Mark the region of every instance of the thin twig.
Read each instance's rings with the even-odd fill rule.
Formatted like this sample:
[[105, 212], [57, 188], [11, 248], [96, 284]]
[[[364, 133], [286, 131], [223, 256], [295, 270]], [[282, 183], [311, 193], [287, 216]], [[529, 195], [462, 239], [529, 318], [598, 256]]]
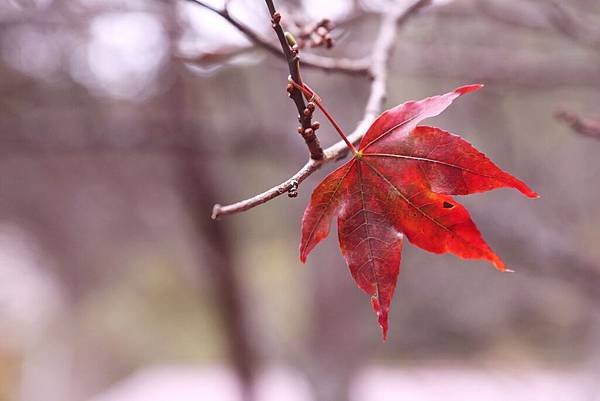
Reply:
[[[298, 113], [298, 120], [300, 124], [299, 133], [302, 135], [309, 150], [311, 159], [318, 160], [323, 159], [323, 150], [316, 135], [316, 125], [313, 130], [312, 123], [312, 118], [313, 110], [307, 108], [302, 92], [296, 88], [288, 85], [288, 90], [289, 96], [295, 103]], [[284, 31], [280, 23], [281, 19], [281, 15], [276, 10], [272, 0], [265, 0], [272, 19], [272, 26], [277, 36], [286, 59], [292, 80], [302, 85], [302, 78], [300, 74], [300, 63], [298, 46], [294, 43], [290, 43], [289, 34]]]
[[[475, 17], [479, 15], [488, 18], [505, 25], [537, 31], [552, 29], [569, 39], [581, 45], [597, 49], [600, 47], [600, 31], [594, 21], [581, 13], [577, 14], [568, 6], [569, 2], [556, 0], [530, 0], [526, 2], [501, 2], [485, 0], [481, 0], [462, 10], [447, 10], [441, 10], [442, 14], [466, 17]], [[536, 8], [537, 14], [527, 13], [527, 4], [533, 4]], [[478, 13], [473, 15], [473, 10]]]
[[[369, 60], [366, 58], [350, 59], [346, 58], [332, 58], [309, 53], [304, 53], [302, 59], [302, 65], [306, 68], [312, 68], [330, 72], [336, 72], [354, 75], [363, 75], [367, 73], [369, 68]], [[230, 14], [226, 8], [220, 9], [213, 7], [201, 0], [186, 0], [200, 6], [218, 15], [224, 19], [246, 36], [251, 42], [270, 53], [281, 58], [285, 58], [285, 54], [276, 46], [269, 41], [263, 38], [253, 30], [239, 21]], [[197, 61], [196, 58], [183, 57], [178, 57], [179, 60], [193, 63]]]
[[[371, 83], [370, 94], [365, 109], [365, 113], [355, 129], [348, 137], [351, 143], [356, 144], [360, 141], [380, 111], [384, 102], [386, 94], [386, 88], [387, 70], [390, 58], [394, 49], [395, 39], [399, 27], [407, 21], [413, 15], [426, 6], [430, 4], [432, 0], [417, 0], [409, 7], [403, 10], [393, 9], [389, 12], [383, 13], [381, 26], [373, 49], [369, 70], [373, 78]], [[225, 206], [217, 204], [213, 207], [212, 219], [245, 211], [267, 202], [295, 188], [309, 176], [324, 165], [341, 159], [346, 156], [349, 150], [344, 141], [340, 141], [325, 150], [323, 159], [319, 160], [310, 159], [299, 171], [287, 180], [268, 190], [251, 198]]]
[[563, 110], [558, 110], [555, 114], [556, 119], [563, 122], [571, 128], [575, 132], [581, 135], [589, 137], [600, 140], [600, 121], [598, 121], [582, 118], [571, 112]]
[[564, 4], [569, 2], [553, 0], [536, 0], [541, 10], [545, 15], [548, 21], [558, 32], [571, 39], [580, 43], [597, 49], [600, 48], [600, 31], [594, 23], [590, 20], [586, 20], [573, 14], [571, 10]]
[[346, 145], [352, 152], [355, 156], [357, 153], [357, 151], [352, 143], [348, 139], [345, 133], [339, 124], [328, 110], [324, 105], [321, 98], [311, 89], [306, 84], [300, 85], [292, 80], [290, 82], [293, 86], [302, 91], [305, 96], [309, 101], [314, 103], [326, 117], [330, 123], [338, 133]]

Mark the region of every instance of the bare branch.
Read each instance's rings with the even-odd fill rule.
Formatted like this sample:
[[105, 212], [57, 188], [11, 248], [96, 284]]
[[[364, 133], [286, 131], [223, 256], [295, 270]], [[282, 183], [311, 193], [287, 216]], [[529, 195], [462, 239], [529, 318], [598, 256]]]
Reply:
[[[355, 59], [326, 57], [308, 53], [303, 55], [303, 67], [312, 68], [332, 72], [337, 72], [355, 75], [362, 75], [368, 73], [369, 64], [369, 60], [364, 58]], [[285, 54], [276, 46], [269, 41], [263, 38], [257, 33], [230, 15], [226, 8], [222, 9], [218, 9], [209, 5], [201, 0], [187, 0], [187, 1], [198, 5], [215, 13], [227, 21], [242, 33], [253, 43], [259, 47], [276, 56], [281, 58], [285, 58]], [[195, 58], [178, 57], [179, 60], [195, 63]]]
[[[445, 13], [450, 15], [458, 13], [464, 17], [473, 17], [478, 15], [473, 13], [473, 10], [480, 15], [506, 25], [538, 31], [554, 30], [569, 39], [582, 45], [598, 49], [600, 45], [600, 30], [595, 22], [588, 16], [578, 15], [571, 10], [565, 1], [551, 0], [530, 0], [526, 2], [498, 2], [486, 0], [479, 0], [472, 5], [463, 8], [457, 7], [453, 10], [440, 10], [441, 15]], [[534, 4], [535, 8], [526, 6]]]
[[570, 127], [573, 131], [581, 135], [590, 137], [595, 139], [600, 140], [600, 121], [596, 121], [588, 119], [582, 118], [571, 112], [563, 110], [558, 110], [555, 115], [556, 119], [564, 123]]
[[[407, 21], [413, 15], [426, 6], [430, 4], [432, 0], [417, 0], [408, 8], [401, 10], [393, 7], [389, 12], [383, 13], [381, 25], [371, 58], [369, 70], [373, 78], [371, 85], [369, 98], [366, 105], [363, 117], [355, 129], [347, 138], [354, 144], [358, 143], [381, 110], [386, 94], [387, 69], [391, 55], [394, 49], [396, 35], [399, 27]], [[268, 190], [251, 198], [225, 206], [217, 204], [213, 207], [212, 219], [245, 211], [265, 203], [295, 188], [309, 176], [324, 165], [341, 159], [348, 153], [348, 149], [344, 141], [340, 141], [325, 150], [323, 159], [319, 160], [310, 159], [299, 171], [287, 180]]]
[[175, 61], [193, 64], [200, 67], [226, 63], [237, 57], [248, 53], [255, 49], [253, 46], [233, 45], [234, 46], [228, 45], [215, 50], [203, 52], [192, 57], [178, 54], [172, 56]]
[[511, 48], [473, 45], [466, 46], [428, 45], [426, 53], [418, 44], [400, 43], [398, 50], [403, 56], [403, 62], [396, 66], [397, 72], [411, 77], [465, 80], [474, 82], [499, 83], [527, 88], [555, 88], [559, 86], [582, 86], [595, 88], [600, 86], [600, 66], [594, 57], [557, 57], [551, 52], [533, 51], [526, 49], [518, 52]]
[[600, 48], [600, 30], [593, 28], [597, 26], [590, 21], [586, 21], [573, 14], [565, 5], [565, 1], [561, 2], [554, 0], [536, 0], [549, 22], [556, 30], [565, 36], [583, 44], [596, 48]]
[[576, 7], [571, 6], [572, 2], [556, 0], [499, 1], [487, 0], [477, 0], [473, 1], [455, 2], [452, 5], [438, 8], [435, 14], [436, 16], [474, 20], [487, 19], [511, 27], [528, 30], [544, 34], [553, 31], [578, 44], [596, 50], [600, 48], [600, 27], [597, 21], [599, 16], [582, 10], [576, 11]]
[[[300, 124], [298, 131], [304, 139], [309, 151], [311, 159], [320, 160], [323, 158], [323, 150], [316, 135], [318, 124], [312, 125], [312, 116], [314, 109], [314, 104], [312, 108], [307, 107], [302, 92], [289, 83], [287, 89], [290, 97], [295, 103], [298, 113], [298, 120]], [[298, 45], [294, 43], [295, 39], [291, 39], [288, 35], [292, 35], [284, 31], [280, 23], [281, 15], [276, 11], [272, 0], [265, 0], [272, 19], [272, 26], [277, 36], [286, 59], [292, 80], [302, 86], [302, 78], [300, 74], [300, 62]]]

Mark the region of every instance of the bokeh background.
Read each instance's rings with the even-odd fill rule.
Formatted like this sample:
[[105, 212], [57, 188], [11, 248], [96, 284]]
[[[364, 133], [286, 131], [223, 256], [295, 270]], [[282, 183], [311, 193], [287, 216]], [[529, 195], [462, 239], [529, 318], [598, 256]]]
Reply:
[[[298, 198], [280, 197], [251, 211], [212, 222], [211, 205], [241, 200], [285, 180], [307, 161], [306, 147], [296, 131], [295, 110], [284, 91], [288, 72], [284, 61], [256, 48], [222, 18], [188, 1], [132, 0], [5, 0], [0, 3], [0, 400], [30, 401], [290, 400], [294, 401], [439, 400], [600, 400], [600, 141], [579, 135], [553, 117], [557, 110], [568, 110], [591, 118], [600, 116], [600, 3], [596, 0], [461, 0], [436, 2], [402, 25], [390, 67], [386, 107], [440, 93], [468, 83], [483, 82], [486, 89], [463, 98], [431, 123], [462, 135], [503, 167], [528, 183], [543, 196], [534, 202], [506, 189], [462, 198], [490, 244], [516, 273], [500, 274], [484, 263], [430, 254], [405, 245], [401, 274], [391, 310], [389, 340], [384, 344], [367, 296], [354, 285], [332, 234], [303, 265], [298, 261], [299, 222], [313, 186], [335, 165], [328, 165], [300, 186]], [[276, 1], [289, 27], [327, 17], [339, 22], [333, 50], [305, 50], [332, 56], [368, 57], [379, 26], [382, 1]], [[369, 88], [368, 78], [304, 69], [304, 75], [348, 132], [362, 118]], [[228, 5], [232, 14], [267, 39], [274, 40], [264, 2], [257, 0], [232, 0]], [[336, 142], [336, 133], [319, 117], [323, 126], [318, 135], [325, 145]]]

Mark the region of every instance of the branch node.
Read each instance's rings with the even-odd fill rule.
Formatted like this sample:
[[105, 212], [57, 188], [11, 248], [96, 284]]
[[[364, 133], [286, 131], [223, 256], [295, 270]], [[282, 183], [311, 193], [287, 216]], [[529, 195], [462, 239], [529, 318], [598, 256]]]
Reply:
[[291, 181], [291, 186], [288, 191], [288, 197], [293, 198], [297, 197], [298, 196], [298, 192], [299, 182], [295, 179]]
[[[292, 85], [291, 96], [297, 104], [301, 126], [297, 131], [303, 136], [310, 150], [311, 156], [307, 163], [294, 176], [282, 183], [249, 199], [225, 206], [214, 205], [212, 219], [222, 216], [230, 215], [251, 209], [287, 192], [289, 197], [296, 197], [298, 193], [298, 187], [301, 182], [325, 164], [340, 160], [347, 156], [354, 143], [358, 144], [370, 125], [376, 117], [382, 105], [385, 94], [385, 83], [387, 66], [392, 52], [397, 29], [419, 10], [430, 4], [432, 0], [415, 0], [414, 4], [400, 12], [384, 14], [382, 18], [382, 22], [370, 61], [361, 60], [359, 67], [353, 66], [358, 71], [368, 74], [372, 80], [370, 93], [362, 120], [358, 124], [353, 133], [344, 140], [340, 141], [323, 151], [314, 132], [320, 126], [317, 121], [311, 123], [310, 118], [302, 118], [303, 110], [308, 107], [304, 104], [302, 95], [310, 91], [299, 79], [295, 81], [292, 76], [288, 77], [288, 83]], [[290, 57], [290, 50], [281, 27], [274, 27], [289, 65], [291, 75], [298, 74], [297, 62], [291, 62], [298, 57]], [[274, 20], [276, 13], [272, 0], [265, 0]], [[314, 101], [315, 105], [319, 106], [318, 97], [311, 91], [308, 101]]]
[[275, 25], [280, 23], [281, 19], [281, 15], [280, 13], [276, 11], [272, 16], [272, 23]]

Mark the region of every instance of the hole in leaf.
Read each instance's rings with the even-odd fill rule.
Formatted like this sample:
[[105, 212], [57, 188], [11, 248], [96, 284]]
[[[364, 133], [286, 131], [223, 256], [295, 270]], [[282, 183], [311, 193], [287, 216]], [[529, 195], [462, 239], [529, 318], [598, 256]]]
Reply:
[[450, 209], [454, 207], [455, 205], [452, 204], [446, 201], [444, 201], [443, 204], [443, 208]]

